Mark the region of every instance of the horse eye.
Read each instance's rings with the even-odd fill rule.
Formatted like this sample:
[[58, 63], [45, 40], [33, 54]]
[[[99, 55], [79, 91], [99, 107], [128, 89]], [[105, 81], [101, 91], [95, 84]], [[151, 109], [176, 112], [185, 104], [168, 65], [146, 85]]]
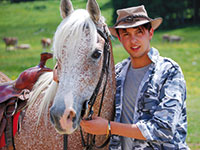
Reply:
[[94, 59], [97, 59], [101, 56], [102, 52], [101, 50], [95, 50], [93, 54], [90, 56]]

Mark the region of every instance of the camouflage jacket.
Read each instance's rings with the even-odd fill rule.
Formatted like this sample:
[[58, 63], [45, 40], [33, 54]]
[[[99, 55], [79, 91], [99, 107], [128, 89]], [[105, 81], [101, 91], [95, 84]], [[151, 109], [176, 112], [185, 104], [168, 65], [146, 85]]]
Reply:
[[[155, 48], [151, 48], [151, 50], [147, 53], [152, 62], [141, 83], [139, 87], [137, 97], [135, 103], [135, 109], [134, 114], [133, 121], [138, 127], [144, 136], [147, 140], [145, 141], [141, 140], [133, 139], [133, 150], [149, 150], [153, 149], [158, 150], [181, 150], [189, 149], [185, 141], [186, 140], [187, 128], [186, 101], [186, 86], [183, 74], [178, 64], [172, 60], [168, 58], [161, 57], [158, 52]], [[121, 112], [123, 101], [123, 93], [124, 83], [128, 67], [131, 61], [129, 58], [119, 63], [115, 66], [116, 72], [116, 82], [117, 86], [115, 100], [115, 105], [116, 109], [115, 116], [115, 121], [120, 123]], [[121, 150], [120, 136], [114, 135], [111, 138], [109, 149], [112, 150]]]

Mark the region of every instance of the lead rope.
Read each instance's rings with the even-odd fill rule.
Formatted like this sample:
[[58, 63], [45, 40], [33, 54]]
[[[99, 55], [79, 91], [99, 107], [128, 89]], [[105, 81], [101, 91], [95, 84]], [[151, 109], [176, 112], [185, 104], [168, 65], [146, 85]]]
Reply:
[[68, 135], [66, 134], [63, 135], [64, 145], [63, 146], [64, 150], [67, 150], [68, 139]]

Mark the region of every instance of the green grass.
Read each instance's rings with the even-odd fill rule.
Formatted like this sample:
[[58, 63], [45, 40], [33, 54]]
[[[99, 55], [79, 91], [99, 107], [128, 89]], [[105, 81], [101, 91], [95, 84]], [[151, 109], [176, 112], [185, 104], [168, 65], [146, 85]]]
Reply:
[[[59, 9], [59, 1], [39, 1], [35, 2], [29, 2], [16, 4], [0, 3], [0, 39], [1, 39], [5, 36], [11, 36], [18, 37], [18, 44], [27, 43], [31, 45], [31, 49], [27, 50], [5, 51], [5, 46], [2, 40], [0, 40], [0, 70], [10, 77], [12, 80], [16, 79], [19, 73], [30, 67], [37, 65], [39, 61], [39, 54], [43, 51], [40, 43], [41, 37], [48, 37], [52, 38], [55, 31], [61, 20]], [[187, 141], [191, 149], [200, 149], [200, 110], [199, 112], [200, 104], [198, 101], [200, 96], [199, 92], [200, 90], [200, 45], [200, 26], [194, 26], [192, 27], [166, 31], [155, 31], [153, 40], [152, 41], [152, 46], [158, 49], [162, 56], [169, 57], [178, 62], [182, 69], [187, 83], [187, 102], [188, 124], [188, 132]], [[110, 0], [97, 0], [102, 11], [102, 15], [106, 18], [108, 26], [111, 26], [112, 15], [113, 9]], [[112, 40], [114, 53], [115, 63], [116, 63], [129, 56], [127, 54], [119, 42], [116, 40]], [[168, 43], [162, 41], [162, 34], [177, 35], [183, 37], [183, 41], [176, 43]], [[73, 2], [75, 9], [80, 8], [85, 8], [86, 4], [86, 0], [74, 0]], [[52, 60], [49, 60], [47, 66], [52, 67], [56, 63]]]
[[[199, 124], [200, 122], [198, 118], [200, 118], [200, 103], [198, 102], [199, 98], [200, 84], [200, 51], [200, 26], [194, 26], [196, 27], [191, 27], [180, 29], [170, 31], [166, 32], [172, 35], [174, 34], [183, 37], [183, 40], [179, 43], [164, 43], [161, 41], [159, 42], [155, 40], [155, 44], [153, 40], [152, 42], [160, 51], [161, 55], [172, 58], [173, 59], [181, 65], [186, 80], [187, 90], [187, 103], [188, 125], [188, 134], [187, 141], [190, 145], [192, 150], [193, 149], [200, 149], [200, 129]], [[157, 36], [160, 37], [164, 33], [162, 32], [158, 32]]]
[[[2, 40], [0, 40], [0, 71], [4, 72], [6, 74], [12, 79], [16, 79], [19, 73], [25, 69], [37, 64], [39, 61], [39, 54], [43, 51], [41, 46], [40, 41], [42, 37], [48, 37], [52, 39], [57, 27], [62, 20], [60, 16], [59, 7], [60, 1], [38, 1], [36, 2], [29, 2], [16, 4], [0, 3], [0, 39], [4, 37], [18, 37], [18, 45], [22, 44], [27, 43], [31, 45], [31, 49], [27, 50], [22, 50], [5, 52], [5, 46]], [[99, 0], [99, 6], [105, 11], [102, 11], [102, 15], [104, 15], [107, 21], [111, 23], [112, 17], [111, 15], [113, 10], [111, 4], [108, 0]], [[73, 1], [74, 9], [81, 8], [86, 9], [86, 1], [81, 0]], [[54, 62], [51, 59], [46, 66], [53, 66]]]

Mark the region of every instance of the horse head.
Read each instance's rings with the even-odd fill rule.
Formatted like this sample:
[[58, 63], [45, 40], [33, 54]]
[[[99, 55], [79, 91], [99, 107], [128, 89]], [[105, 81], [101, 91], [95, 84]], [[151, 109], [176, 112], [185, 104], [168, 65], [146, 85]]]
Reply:
[[63, 18], [55, 33], [54, 37], [53, 46], [54, 56], [57, 61], [57, 74], [59, 82], [58, 84], [57, 91], [54, 98], [53, 103], [50, 109], [50, 113], [51, 121], [58, 133], [63, 134], [71, 134], [79, 127], [80, 121], [83, 116], [82, 112], [83, 108], [87, 102], [92, 96], [100, 78], [102, 73], [101, 74], [104, 60], [104, 53], [105, 45], [107, 41], [107, 36], [109, 32], [107, 27], [102, 16], [98, 5], [95, 0], [88, 0], [86, 10], [82, 9], [74, 10], [72, 4], [70, 0], [61, 0], [60, 11]]

